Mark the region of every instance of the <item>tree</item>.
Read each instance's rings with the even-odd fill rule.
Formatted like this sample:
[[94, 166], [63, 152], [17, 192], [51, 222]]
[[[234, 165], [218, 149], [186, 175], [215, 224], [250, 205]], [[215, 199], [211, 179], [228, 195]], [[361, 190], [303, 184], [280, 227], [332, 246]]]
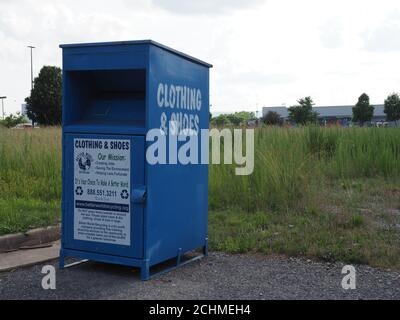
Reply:
[[214, 125], [219, 126], [223, 126], [230, 123], [229, 122], [229, 121], [226, 116], [227, 115], [221, 114], [216, 117], [213, 117], [211, 120], [211, 124]]
[[356, 105], [352, 108], [353, 114], [353, 120], [354, 122], [358, 122], [362, 125], [366, 122], [371, 120], [373, 116], [374, 111], [374, 107], [370, 104], [369, 96], [365, 93], [363, 93], [358, 99], [358, 101]]
[[11, 114], [3, 119], [4, 120], [0, 120], [0, 125], [1, 125], [8, 128], [12, 128], [19, 124], [24, 123], [26, 123], [26, 118], [18, 113], [16, 113], [16, 115]]
[[235, 114], [227, 114], [226, 117], [230, 124], [232, 124], [234, 126], [239, 126], [241, 123], [242, 119]]
[[309, 123], [313, 123], [317, 122], [318, 117], [318, 113], [314, 111], [313, 111], [312, 107], [314, 103], [311, 97], [307, 96], [309, 97], [302, 98], [297, 101], [299, 105], [289, 107], [288, 109], [289, 115], [289, 119], [297, 124], [305, 125]]
[[400, 120], [400, 96], [396, 93], [392, 93], [394, 94], [389, 95], [385, 101], [384, 104], [384, 111], [386, 115], [387, 121], [395, 121]]
[[251, 120], [255, 120], [255, 116], [254, 112], [240, 111], [242, 112], [236, 112], [232, 114], [227, 114], [226, 116], [229, 121], [233, 126], [237, 126], [241, 125], [246, 124]]
[[254, 112], [242, 111], [238, 112], [235, 112], [234, 115], [238, 118], [240, 119], [240, 123], [242, 124], [246, 124], [247, 122], [252, 120], [256, 120], [256, 117]]
[[25, 99], [27, 106], [27, 116], [34, 121], [44, 125], [57, 125], [61, 124], [61, 83], [62, 85], [61, 69], [54, 66], [44, 66], [40, 71], [39, 75], [34, 79], [34, 86], [30, 96]]
[[273, 111], [269, 111], [264, 117], [263, 115], [262, 121], [267, 125], [282, 125], [283, 123], [283, 121], [281, 117], [278, 113]]

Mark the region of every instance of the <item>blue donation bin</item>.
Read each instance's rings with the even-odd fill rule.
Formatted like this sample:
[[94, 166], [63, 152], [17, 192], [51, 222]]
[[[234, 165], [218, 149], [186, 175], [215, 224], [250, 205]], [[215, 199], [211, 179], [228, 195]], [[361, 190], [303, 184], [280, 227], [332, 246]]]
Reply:
[[150, 267], [175, 258], [173, 267], [186, 263], [183, 254], [196, 249], [203, 249], [194, 259], [207, 255], [208, 183], [208, 167], [206, 163], [183, 163], [171, 161], [151, 163], [147, 160], [146, 152], [154, 142], [147, 138], [149, 130], [156, 129], [168, 137], [168, 125], [172, 120], [179, 129], [189, 129], [197, 134], [196, 139], [200, 140], [200, 131], [209, 127], [209, 69], [211, 65], [153, 41], [134, 41], [61, 45], [63, 56], [63, 124], [62, 159], [63, 163], [62, 228], [62, 245], [60, 253], [60, 267], [64, 268], [64, 258], [69, 257], [140, 267], [142, 280], [151, 278]]

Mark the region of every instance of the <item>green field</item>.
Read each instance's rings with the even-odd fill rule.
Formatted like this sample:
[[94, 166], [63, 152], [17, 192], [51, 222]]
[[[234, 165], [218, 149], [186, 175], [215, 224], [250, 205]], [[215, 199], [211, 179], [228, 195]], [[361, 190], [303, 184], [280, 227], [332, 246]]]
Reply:
[[[210, 165], [209, 199], [210, 213], [209, 224], [211, 249], [232, 252], [247, 252], [252, 251], [307, 256], [330, 261], [340, 260], [400, 269], [400, 130], [388, 128], [329, 128], [310, 127], [297, 129], [265, 128], [256, 130], [254, 174], [247, 176], [235, 176], [234, 165]], [[0, 234], [21, 231], [37, 226], [59, 222], [61, 187], [61, 132], [58, 127], [33, 130], [0, 130]]]
[[61, 179], [61, 132], [60, 128], [25, 130], [0, 129], [0, 235], [3, 234], [21, 231], [34, 227], [57, 223], [60, 219]]

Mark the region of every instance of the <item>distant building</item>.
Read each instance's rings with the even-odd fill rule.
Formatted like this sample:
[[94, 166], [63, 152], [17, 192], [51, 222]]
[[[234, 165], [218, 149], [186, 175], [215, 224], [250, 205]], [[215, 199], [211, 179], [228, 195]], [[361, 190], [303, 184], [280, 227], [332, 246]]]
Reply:
[[26, 103], [22, 103], [21, 106], [21, 115], [28, 117], [27, 116], [27, 105]]
[[[319, 122], [323, 125], [337, 124], [345, 126], [351, 122], [353, 116], [352, 111], [353, 105], [346, 105], [342, 106], [314, 106], [312, 110], [318, 112], [318, 118]], [[283, 120], [287, 120], [289, 115], [288, 112], [288, 108], [284, 106], [278, 107], [263, 107], [263, 118], [269, 111], [273, 111], [279, 114]], [[384, 112], [384, 105], [374, 105], [374, 114], [371, 122], [374, 123], [385, 121], [386, 115]]]

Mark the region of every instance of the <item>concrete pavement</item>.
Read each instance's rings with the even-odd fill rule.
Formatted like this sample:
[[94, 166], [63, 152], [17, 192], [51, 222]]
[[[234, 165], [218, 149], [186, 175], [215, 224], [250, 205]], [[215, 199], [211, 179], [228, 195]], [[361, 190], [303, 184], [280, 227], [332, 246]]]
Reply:
[[29, 266], [35, 264], [42, 263], [51, 260], [57, 259], [59, 255], [60, 245], [60, 241], [56, 241], [45, 245], [41, 245], [44, 247], [39, 248], [19, 250], [4, 253], [0, 253], [0, 273], [4, 272], [18, 268]]

